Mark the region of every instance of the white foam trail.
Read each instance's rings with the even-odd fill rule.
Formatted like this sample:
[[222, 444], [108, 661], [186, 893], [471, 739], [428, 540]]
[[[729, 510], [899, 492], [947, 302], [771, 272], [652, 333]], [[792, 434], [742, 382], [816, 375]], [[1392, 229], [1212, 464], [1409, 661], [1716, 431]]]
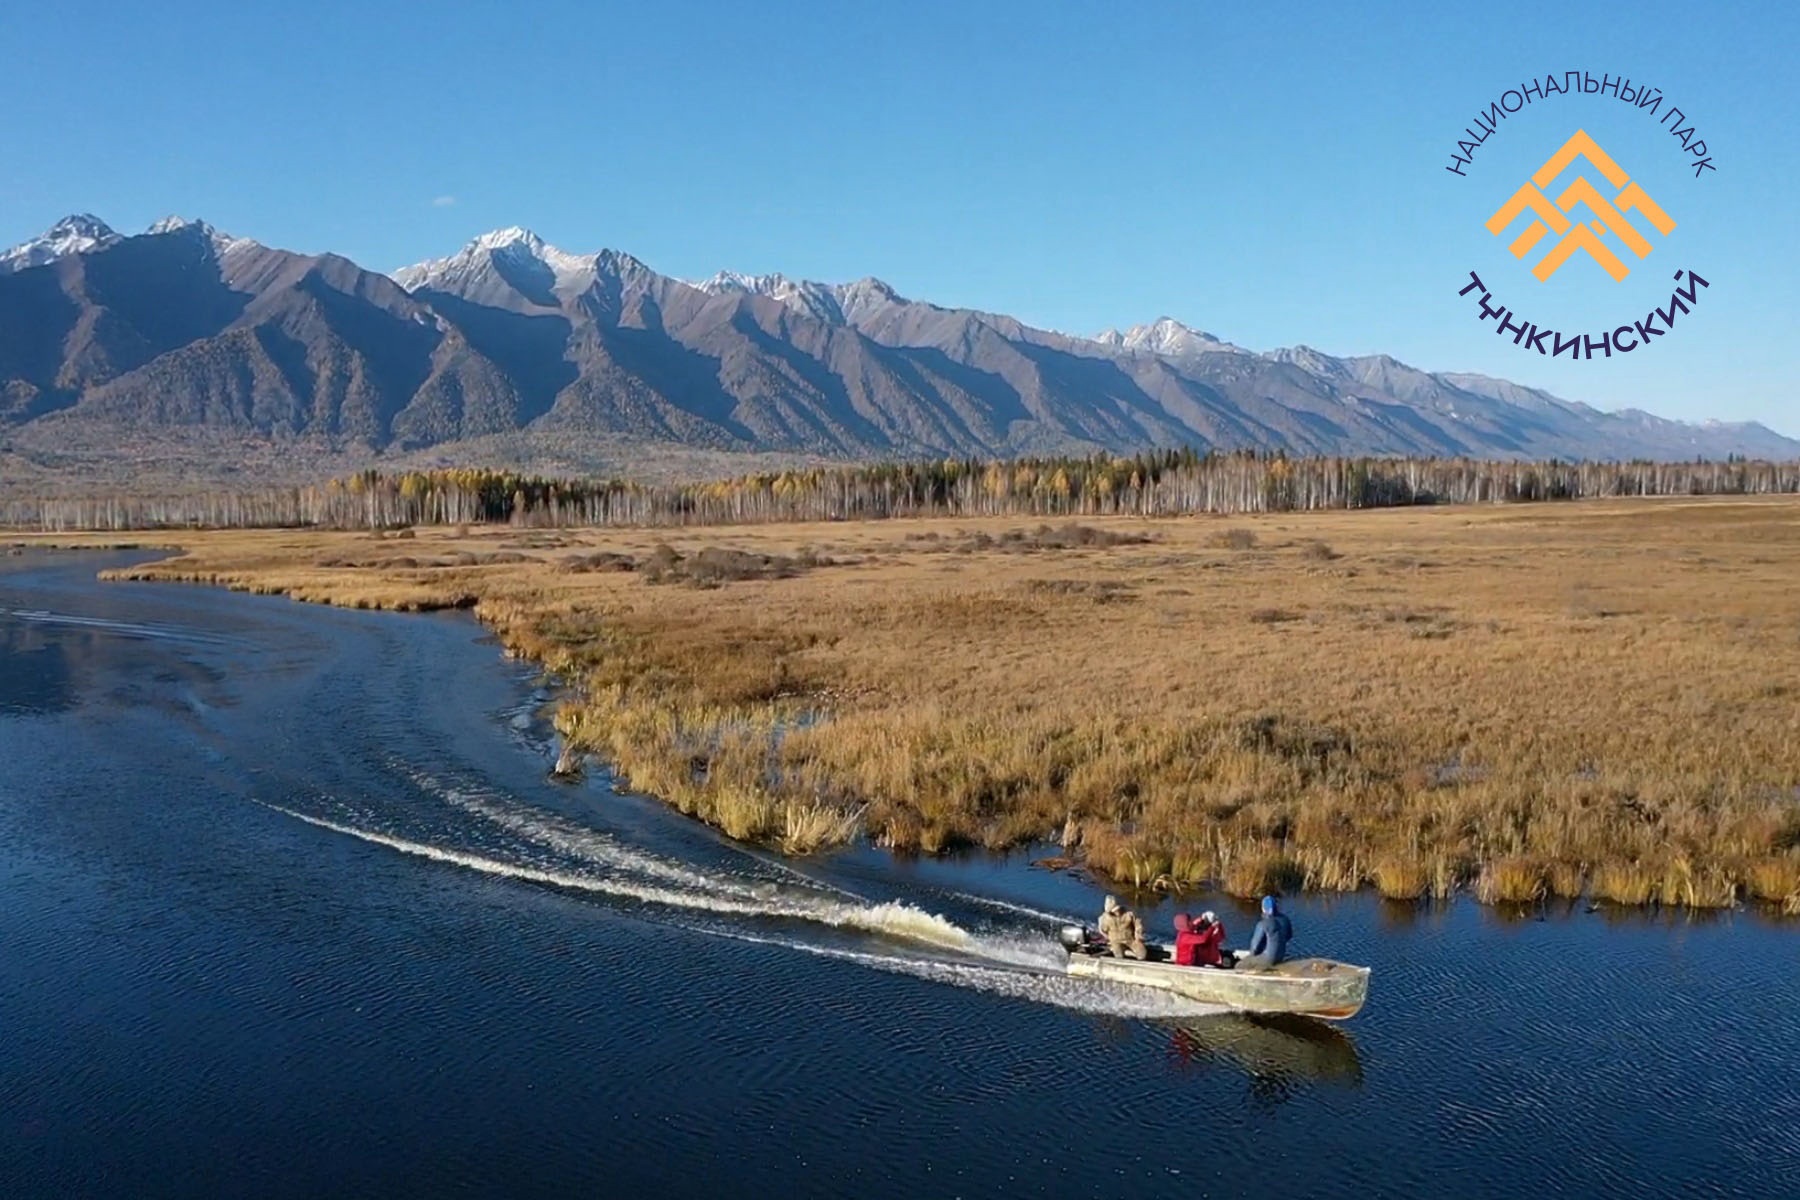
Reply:
[[425, 776], [415, 775], [414, 780], [458, 809], [480, 817], [505, 830], [548, 847], [570, 857], [603, 866], [700, 889], [718, 891], [755, 899], [759, 894], [752, 886], [705, 874], [657, 857], [629, 849], [604, 833], [555, 818], [549, 814], [524, 813], [492, 803], [478, 795], [441, 784]]
[[1030, 917], [1060, 926], [1084, 924], [1082, 919], [1038, 909], [1022, 904], [1003, 899], [950, 890], [943, 893], [956, 899], [993, 909]]
[[[523, 811], [496, 804], [477, 793], [454, 787], [401, 763], [401, 768], [418, 786], [460, 809], [483, 818], [515, 834], [538, 841], [562, 853], [600, 865], [709, 890], [721, 890], [745, 897], [763, 898], [774, 885], [765, 881], [735, 880], [719, 875], [701, 873], [677, 862], [636, 850], [597, 830], [539, 810]], [[858, 903], [867, 903], [864, 897], [835, 886], [817, 881], [792, 868], [745, 852], [748, 856], [813, 890], [832, 893]]]
[[950, 985], [1090, 1013], [1137, 1019], [1182, 1019], [1213, 1015], [1229, 1010], [1222, 1006], [1206, 1004], [1147, 988], [1118, 987], [1070, 977], [1058, 971], [1026, 971], [939, 960], [905, 958], [714, 929], [696, 929], [702, 933], [750, 943], [776, 946]]
[[[606, 834], [541, 811], [523, 811], [497, 804], [478, 793], [453, 786], [408, 766], [403, 769], [416, 784], [460, 810], [482, 818], [514, 834], [582, 862], [696, 889], [709, 895], [727, 895], [755, 903], [756, 912], [771, 912], [780, 906], [784, 915], [792, 915], [799, 905], [809, 912], [835, 911], [842, 906], [818, 896], [783, 896], [772, 883], [707, 873], [627, 847]], [[1041, 936], [968, 935], [964, 951], [990, 960], [1036, 970], [1061, 968], [1066, 956], [1059, 944]], [[954, 891], [945, 893], [967, 901], [1060, 924], [1079, 923], [1005, 901]], [[832, 886], [829, 890], [853, 903], [856, 909], [922, 911], [899, 903], [873, 905], [866, 898]], [[790, 868], [785, 872], [815, 890], [829, 888]]]
[[[711, 894], [723, 894], [757, 902], [757, 911], [766, 911], [781, 894], [773, 883], [745, 881], [721, 875], [711, 875], [626, 847], [607, 835], [547, 813], [518, 811], [493, 803], [479, 795], [444, 784], [428, 776], [414, 773], [414, 780], [459, 809], [483, 818], [508, 831], [578, 860], [683, 885]], [[1008, 937], [991, 935], [971, 935], [967, 950], [982, 957], [1033, 969], [1060, 968], [1066, 955], [1059, 945], [1043, 937]], [[866, 898], [838, 889], [832, 889], [864, 910], [893, 907], [872, 905]], [[1002, 901], [992, 901], [992, 906], [1060, 919]], [[834, 902], [808, 896], [790, 901], [830, 907]], [[984, 898], [960, 893], [949, 893], [981, 903]], [[814, 881], [789, 871], [812, 887]]]
[[971, 952], [981, 957], [997, 963], [1004, 963], [1034, 971], [1053, 971], [1059, 975], [1065, 970], [1068, 954], [1058, 942], [1041, 935], [1009, 935], [983, 933], [974, 935]]
[[811, 921], [835, 927], [855, 929], [965, 951], [975, 942], [969, 933], [941, 917], [898, 901], [860, 906], [830, 901], [804, 902], [778, 897], [755, 901], [728, 896], [700, 894], [626, 881], [507, 863], [460, 851], [448, 850], [307, 815], [273, 805], [265, 806], [304, 823], [408, 854], [489, 874], [559, 887], [635, 899], [649, 903], [708, 912], [757, 917], [783, 917]]
[[751, 895], [731, 884], [732, 894], [718, 895], [720, 882], [694, 872], [685, 873], [714, 891], [710, 894], [502, 861], [351, 826], [272, 805], [266, 807], [313, 826], [407, 854], [492, 875], [706, 913], [765, 918], [790, 918], [885, 935], [951, 950], [996, 964], [913, 958], [818, 945], [804, 941], [705, 928], [696, 931], [758, 944], [774, 945], [957, 986], [1088, 1012], [1138, 1018], [1163, 1019], [1206, 1015], [1222, 1009], [1143, 989], [1117, 989], [1064, 975], [1065, 953], [1047, 937], [974, 935], [939, 916], [900, 902], [847, 904], [823, 899]]

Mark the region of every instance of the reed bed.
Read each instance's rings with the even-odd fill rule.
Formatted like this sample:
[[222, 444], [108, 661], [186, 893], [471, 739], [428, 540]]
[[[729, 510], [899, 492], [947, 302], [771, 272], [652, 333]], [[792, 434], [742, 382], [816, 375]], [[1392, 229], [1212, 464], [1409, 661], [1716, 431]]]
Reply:
[[[134, 578], [198, 580], [338, 604], [401, 609], [470, 605], [513, 653], [538, 661], [574, 685], [557, 725], [571, 746], [609, 762], [629, 784], [735, 836], [806, 854], [859, 836], [919, 854], [1060, 840], [1066, 855], [1127, 888], [1374, 889], [1402, 901], [1465, 892], [1497, 905], [1580, 897], [1617, 904], [1713, 907], [1751, 900], [1796, 910], [1800, 902], [1800, 502], [1784, 499], [1610, 501], [1549, 506], [1158, 519], [1089, 518], [1052, 536], [1010, 518], [618, 531], [424, 530], [405, 540], [352, 533], [170, 533], [183, 555], [124, 573]], [[730, 563], [689, 587], [658, 585], [640, 563]]]

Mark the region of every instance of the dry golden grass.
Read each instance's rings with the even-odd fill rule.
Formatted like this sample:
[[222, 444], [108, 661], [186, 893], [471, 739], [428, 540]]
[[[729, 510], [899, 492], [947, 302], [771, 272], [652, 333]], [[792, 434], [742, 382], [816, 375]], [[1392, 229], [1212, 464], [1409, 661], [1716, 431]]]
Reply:
[[1380, 858], [1370, 869], [1369, 880], [1384, 898], [1399, 900], [1417, 900], [1428, 895], [1431, 889], [1432, 879], [1425, 863], [1416, 858], [1389, 854]]
[[1541, 900], [1547, 895], [1548, 887], [1545, 870], [1534, 860], [1521, 857], [1509, 857], [1486, 863], [1475, 883], [1474, 893], [1482, 902], [1492, 904], [1528, 904]]
[[1789, 853], [1787, 856], [1772, 856], [1751, 862], [1744, 871], [1746, 888], [1751, 895], [1774, 904], [1782, 905], [1791, 910], [1800, 909], [1800, 859]]
[[[345, 533], [170, 533], [187, 554], [130, 573], [141, 578], [194, 579], [332, 603], [398, 609], [470, 604], [511, 649], [577, 681], [582, 697], [558, 717], [566, 737], [613, 762], [634, 785], [736, 836], [811, 850], [865, 831], [881, 844], [930, 852], [966, 845], [1002, 847], [1059, 835], [1092, 867], [1128, 885], [1218, 883], [1235, 891], [1373, 886], [1394, 897], [1441, 896], [1461, 887], [1497, 901], [1590, 894], [1622, 903], [1729, 904], [1739, 895], [1800, 906], [1800, 502], [1771, 500], [1631, 501], [1161, 520], [1086, 520], [1094, 537], [1003, 519], [640, 531], [420, 530], [409, 540]], [[789, 577], [708, 580], [718, 586], [655, 586], [607, 554], [646, 563], [663, 541], [688, 562], [707, 548], [806, 564]]]
[[1623, 905], [1638, 906], [1648, 904], [1657, 898], [1658, 881], [1651, 871], [1636, 863], [1621, 861], [1601, 864], [1596, 871], [1592, 884], [1594, 898]]

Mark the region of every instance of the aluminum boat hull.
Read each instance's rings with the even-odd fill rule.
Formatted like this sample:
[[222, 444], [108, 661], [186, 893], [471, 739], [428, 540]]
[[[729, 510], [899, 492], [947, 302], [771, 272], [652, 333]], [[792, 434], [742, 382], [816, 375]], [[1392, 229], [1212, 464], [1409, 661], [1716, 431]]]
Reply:
[[1265, 971], [1241, 971], [1176, 965], [1166, 961], [1145, 961], [1077, 951], [1070, 954], [1067, 970], [1069, 975], [1168, 991], [1197, 1002], [1215, 1004], [1246, 1012], [1298, 1014], [1331, 1020], [1348, 1019], [1360, 1011], [1366, 1001], [1370, 969], [1320, 958], [1306, 958], [1287, 961]]

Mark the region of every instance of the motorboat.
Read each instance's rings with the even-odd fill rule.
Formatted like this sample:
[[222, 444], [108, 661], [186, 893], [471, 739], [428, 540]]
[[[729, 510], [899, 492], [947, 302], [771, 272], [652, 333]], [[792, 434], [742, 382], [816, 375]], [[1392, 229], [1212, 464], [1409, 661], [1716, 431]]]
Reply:
[[1177, 965], [1172, 946], [1149, 944], [1145, 960], [1112, 957], [1103, 936], [1078, 926], [1067, 926], [1059, 937], [1068, 954], [1068, 975], [1167, 991], [1201, 1003], [1215, 1004], [1243, 1012], [1296, 1014], [1331, 1020], [1348, 1019], [1360, 1011], [1366, 1000], [1371, 968], [1315, 957], [1292, 959], [1267, 969], [1252, 971]]

